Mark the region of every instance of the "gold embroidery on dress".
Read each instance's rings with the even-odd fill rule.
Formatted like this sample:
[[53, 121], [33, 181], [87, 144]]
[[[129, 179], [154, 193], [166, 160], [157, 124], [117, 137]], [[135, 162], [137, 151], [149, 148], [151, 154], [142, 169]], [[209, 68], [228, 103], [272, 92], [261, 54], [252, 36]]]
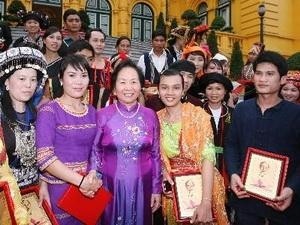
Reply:
[[96, 126], [96, 124], [84, 124], [80, 125], [61, 125], [57, 126], [57, 129], [66, 130], [75, 130], [84, 129], [95, 128]]

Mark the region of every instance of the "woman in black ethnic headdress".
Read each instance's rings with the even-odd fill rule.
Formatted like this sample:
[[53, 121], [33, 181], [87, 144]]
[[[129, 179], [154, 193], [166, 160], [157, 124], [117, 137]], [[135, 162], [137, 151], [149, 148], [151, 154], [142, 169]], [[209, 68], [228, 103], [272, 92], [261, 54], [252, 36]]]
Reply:
[[20, 10], [17, 14], [21, 21], [24, 25], [25, 27], [26, 35], [19, 38], [13, 43], [13, 47], [30, 46], [28, 45], [32, 43], [36, 45], [37, 45], [38, 49], [41, 50], [43, 46], [43, 40], [41, 34], [41, 30], [46, 30], [49, 25], [49, 21], [48, 16], [42, 13], [34, 11], [30, 11], [26, 12], [22, 10]]
[[8, 157], [8, 163], [17, 181], [18, 185], [21, 189], [33, 185], [38, 184], [39, 178], [38, 174], [37, 161], [35, 142], [35, 129], [36, 111], [33, 103], [33, 99], [35, 92], [42, 90], [47, 78], [46, 65], [47, 65], [43, 55], [39, 50], [27, 47], [12, 48], [0, 54], [0, 66], [1, 108], [1, 126], [3, 130], [3, 137]]

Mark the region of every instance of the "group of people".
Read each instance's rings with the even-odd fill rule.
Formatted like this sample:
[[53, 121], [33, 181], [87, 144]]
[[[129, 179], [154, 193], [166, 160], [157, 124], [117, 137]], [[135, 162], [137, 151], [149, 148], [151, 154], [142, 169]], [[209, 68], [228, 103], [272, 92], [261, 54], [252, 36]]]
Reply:
[[[255, 44], [249, 53], [249, 59], [243, 71], [243, 80], [236, 84], [229, 79], [229, 59], [222, 54], [211, 55], [204, 39], [209, 27], [200, 26], [191, 30], [186, 27], [179, 27], [171, 32], [170, 46], [166, 48], [166, 35], [159, 30], [152, 33], [152, 50], [148, 53], [144, 53], [136, 64], [130, 58], [131, 39], [122, 35], [116, 42], [116, 52], [110, 59], [103, 56], [106, 34], [99, 28], [91, 29], [84, 34], [80, 32], [81, 20], [77, 10], [69, 9], [64, 14], [64, 33], [56, 27], [47, 27], [47, 17], [37, 12], [24, 12], [20, 14], [28, 34], [14, 42], [13, 47], [4, 49], [0, 56], [1, 120], [0, 139], [0, 151], [1, 181], [7, 181], [10, 187], [15, 207], [15, 217], [18, 224], [30, 224], [18, 190], [38, 184], [40, 201], [47, 201], [60, 225], [83, 223], [60, 208], [58, 203], [70, 185], [77, 186], [83, 195], [93, 198], [101, 186], [110, 191], [113, 197], [99, 220], [101, 225], [153, 225], [166, 224], [170, 225], [206, 223], [225, 225], [232, 223], [239, 225], [259, 224], [280, 225], [294, 224], [298, 219], [300, 183], [300, 155], [297, 151], [300, 147], [300, 114], [299, 99], [300, 81], [299, 72], [288, 72], [286, 60], [278, 53], [264, 50], [264, 46]], [[267, 204], [248, 195], [241, 178], [243, 166], [249, 147], [290, 157], [286, 182], [282, 190], [272, 203]], [[174, 175], [182, 173], [201, 173], [202, 181], [201, 198], [188, 222], [179, 222], [174, 211], [176, 207], [175, 192], [163, 188], [163, 183], [167, 182], [174, 187]], [[249, 90], [254, 93], [251, 99], [237, 104], [241, 90], [245, 95]], [[45, 29], [42, 36], [40, 30]]]

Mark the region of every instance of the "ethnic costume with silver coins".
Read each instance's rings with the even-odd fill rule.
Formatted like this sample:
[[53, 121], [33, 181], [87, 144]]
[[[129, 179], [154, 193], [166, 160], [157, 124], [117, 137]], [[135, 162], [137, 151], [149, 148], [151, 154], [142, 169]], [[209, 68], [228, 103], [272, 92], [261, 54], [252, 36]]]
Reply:
[[[7, 153], [9, 165], [17, 181], [19, 187], [22, 188], [38, 183], [39, 178], [38, 174], [37, 161], [35, 142], [35, 128], [36, 112], [33, 103], [37, 93], [41, 96], [47, 75], [46, 68], [46, 62], [42, 53], [38, 50], [27, 47], [19, 47], [17, 48], [12, 48], [0, 54], [0, 77], [1, 99], [1, 125], [3, 129], [3, 135]], [[21, 113], [15, 111], [15, 110], [12, 106], [12, 101], [8, 89], [5, 85], [5, 81], [18, 70], [23, 68], [31, 68], [37, 71], [37, 87], [35, 92], [29, 101], [25, 103], [25, 111]]]

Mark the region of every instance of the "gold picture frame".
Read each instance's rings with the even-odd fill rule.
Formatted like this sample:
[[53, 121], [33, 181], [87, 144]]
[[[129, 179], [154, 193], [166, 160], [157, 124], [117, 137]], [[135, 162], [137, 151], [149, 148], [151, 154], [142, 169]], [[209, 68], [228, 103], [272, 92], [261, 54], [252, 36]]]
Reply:
[[23, 205], [27, 210], [29, 214], [30, 218], [30, 223], [34, 224], [45, 225], [58, 225], [58, 222], [55, 217], [51, 210], [50, 206], [48, 204], [44, 199], [40, 208], [39, 203], [39, 187], [37, 186], [34, 186], [21, 190], [22, 199], [22, 203]]
[[200, 172], [196, 173], [184, 173], [173, 175], [174, 184], [172, 188], [173, 188], [174, 202], [174, 208], [177, 222], [186, 222], [190, 220], [193, 215], [195, 210], [202, 200], [202, 176]]

